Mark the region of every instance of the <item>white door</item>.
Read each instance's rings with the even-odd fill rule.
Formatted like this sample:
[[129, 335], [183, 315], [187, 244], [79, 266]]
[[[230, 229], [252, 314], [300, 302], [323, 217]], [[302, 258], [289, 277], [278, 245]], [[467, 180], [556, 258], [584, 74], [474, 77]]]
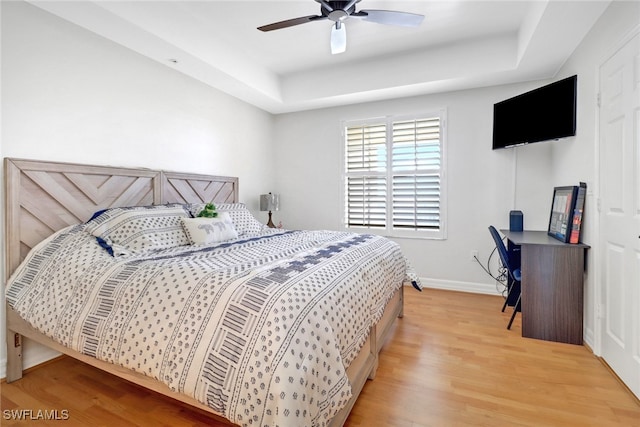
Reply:
[[601, 326], [602, 357], [633, 392], [640, 398], [640, 34], [637, 33], [600, 67], [600, 138], [599, 142], [600, 164], [600, 185], [601, 267], [602, 299], [604, 310]]

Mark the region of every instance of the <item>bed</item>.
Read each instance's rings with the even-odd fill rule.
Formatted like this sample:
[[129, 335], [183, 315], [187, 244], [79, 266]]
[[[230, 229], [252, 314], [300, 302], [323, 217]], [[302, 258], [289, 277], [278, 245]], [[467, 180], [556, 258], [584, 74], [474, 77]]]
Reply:
[[[265, 229], [238, 200], [238, 178], [231, 177], [14, 159], [5, 159], [6, 205], [6, 271], [11, 277], [6, 290], [7, 334], [7, 382], [21, 379], [23, 336], [130, 381], [209, 412], [217, 420], [240, 425], [290, 425], [339, 426], [344, 423], [366, 380], [375, 376], [379, 352], [397, 317], [402, 317], [404, 283], [416, 281], [395, 243], [377, 236], [338, 232]], [[213, 225], [222, 227], [223, 236], [203, 243], [199, 238], [213, 234], [213, 228], [198, 237], [193, 216], [212, 200], [221, 214]], [[147, 227], [154, 229], [152, 240], [147, 240]], [[146, 229], [140, 238], [140, 220]]]

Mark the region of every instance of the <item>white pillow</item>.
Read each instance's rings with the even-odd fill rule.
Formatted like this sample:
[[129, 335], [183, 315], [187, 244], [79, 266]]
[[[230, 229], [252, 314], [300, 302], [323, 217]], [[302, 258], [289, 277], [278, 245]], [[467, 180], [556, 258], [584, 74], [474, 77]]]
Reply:
[[151, 250], [165, 249], [190, 244], [180, 222], [180, 218], [187, 218], [189, 214], [182, 205], [155, 205], [152, 206], [113, 208], [97, 213], [86, 225], [85, 230], [98, 238], [101, 245], [111, 253], [110, 249], [119, 248], [117, 252], [123, 254], [129, 252], [136, 253]]
[[181, 218], [182, 223], [184, 230], [192, 245], [200, 244], [200, 245], [220, 242], [239, 238], [238, 234], [228, 213], [224, 212], [219, 212], [217, 218]]

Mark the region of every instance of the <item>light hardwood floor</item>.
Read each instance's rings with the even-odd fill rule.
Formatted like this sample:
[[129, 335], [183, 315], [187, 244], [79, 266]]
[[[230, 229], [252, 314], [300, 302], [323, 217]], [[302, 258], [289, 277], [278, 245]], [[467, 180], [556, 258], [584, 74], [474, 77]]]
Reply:
[[[405, 294], [405, 316], [397, 322], [393, 336], [384, 346], [375, 380], [368, 381], [347, 422], [346, 426], [438, 426], [598, 426], [640, 426], [640, 404], [603, 364], [586, 347], [521, 338], [519, 314], [511, 331], [506, 330], [509, 313], [500, 313], [502, 301], [500, 297], [426, 289], [421, 293], [407, 287]], [[68, 358], [64, 357], [28, 372], [22, 380], [10, 384], [2, 383], [2, 426], [174, 426], [221, 426], [204, 413], [133, 385]], [[34, 415], [38, 409], [68, 411], [68, 420], [19, 422], [6, 419], [8, 410], [31, 410]]]

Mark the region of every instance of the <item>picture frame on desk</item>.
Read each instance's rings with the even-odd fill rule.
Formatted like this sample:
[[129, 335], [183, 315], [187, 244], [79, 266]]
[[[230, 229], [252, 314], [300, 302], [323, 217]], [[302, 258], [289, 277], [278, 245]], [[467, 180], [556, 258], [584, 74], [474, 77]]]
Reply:
[[580, 234], [586, 189], [586, 184], [580, 182], [580, 186], [567, 186], [555, 187], [552, 200], [548, 230], [547, 234], [552, 237], [564, 243], [579, 243], [580, 239]]
[[571, 234], [570, 233], [569, 244], [577, 244], [582, 242], [581, 236], [582, 222], [583, 220], [585, 203], [587, 187], [586, 183], [580, 182], [578, 189], [577, 197], [573, 212]]

